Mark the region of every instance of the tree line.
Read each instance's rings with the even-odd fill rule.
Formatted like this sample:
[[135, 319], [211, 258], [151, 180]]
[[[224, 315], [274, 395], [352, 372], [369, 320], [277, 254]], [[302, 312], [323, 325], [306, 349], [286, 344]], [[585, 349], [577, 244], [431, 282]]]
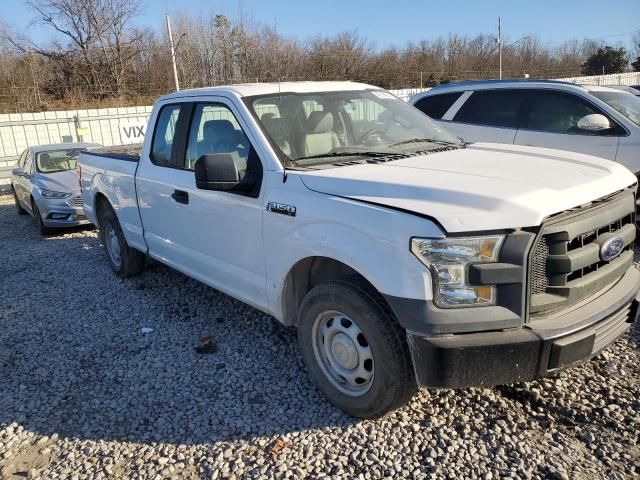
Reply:
[[[260, 23], [241, 12], [236, 19], [214, 13], [205, 17], [182, 13], [173, 18], [173, 33], [181, 88], [188, 88], [233, 83], [297, 80], [349, 80], [366, 82], [388, 88], [410, 88], [463, 80], [498, 78], [498, 49], [494, 34], [451, 35], [396, 47], [378, 48], [354, 29], [331, 36], [312, 36], [303, 40], [296, 40], [280, 34], [275, 26]], [[159, 95], [174, 90], [170, 51], [165, 29], [137, 28], [133, 22], [140, 14], [140, 0], [28, 0], [37, 26], [55, 34], [56, 40], [43, 44], [0, 23], [0, 111], [9, 112], [147, 104]], [[556, 78], [581, 74], [612, 73], [626, 69], [629, 62], [640, 70], [640, 57], [634, 62], [623, 48], [606, 47], [594, 40], [573, 40], [554, 45], [545, 44], [532, 35], [513, 41], [503, 41], [503, 78]], [[640, 37], [638, 37], [636, 53], [640, 56]]]

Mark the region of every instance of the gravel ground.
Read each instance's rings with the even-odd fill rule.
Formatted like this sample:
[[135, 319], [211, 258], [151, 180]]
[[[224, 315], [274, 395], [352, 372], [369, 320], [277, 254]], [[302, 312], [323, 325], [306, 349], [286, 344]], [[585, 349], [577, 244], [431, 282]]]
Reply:
[[[93, 229], [79, 229], [41, 239], [31, 218], [16, 216], [11, 197], [0, 197], [0, 477], [4, 479], [43, 478], [183, 478], [464, 478], [627, 478], [640, 476], [640, 374], [639, 359], [640, 329], [636, 328], [597, 359], [554, 378], [498, 388], [457, 391], [421, 391], [408, 406], [378, 421], [358, 421], [328, 405], [310, 382], [298, 351], [295, 330], [285, 328], [268, 316], [159, 264], [151, 263], [140, 277], [122, 281], [112, 275]], [[206, 331], [210, 338], [206, 354], [194, 351]]]

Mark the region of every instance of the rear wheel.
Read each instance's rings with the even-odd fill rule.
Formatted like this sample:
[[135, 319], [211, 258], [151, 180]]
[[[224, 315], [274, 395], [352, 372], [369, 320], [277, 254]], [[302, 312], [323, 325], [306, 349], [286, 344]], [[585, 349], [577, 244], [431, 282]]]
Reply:
[[101, 214], [99, 220], [99, 235], [106, 252], [109, 263], [112, 269], [120, 278], [127, 278], [139, 274], [143, 269], [146, 257], [143, 253], [129, 246], [127, 243], [115, 213], [111, 208], [107, 208]]
[[13, 192], [14, 200], [16, 208], [18, 215], [26, 215], [27, 213], [27, 211], [21, 206], [17, 195], [15, 191], [15, 189]]
[[380, 295], [364, 282], [350, 281], [332, 281], [315, 287], [308, 293], [303, 302], [299, 319], [299, 340], [304, 360], [312, 378], [331, 403], [352, 415], [363, 418], [377, 418], [407, 403], [417, 389], [405, 333]]
[[55, 230], [45, 225], [40, 211], [35, 201], [32, 201], [32, 205], [33, 215], [36, 221], [39, 231], [42, 236], [46, 236], [52, 233]]

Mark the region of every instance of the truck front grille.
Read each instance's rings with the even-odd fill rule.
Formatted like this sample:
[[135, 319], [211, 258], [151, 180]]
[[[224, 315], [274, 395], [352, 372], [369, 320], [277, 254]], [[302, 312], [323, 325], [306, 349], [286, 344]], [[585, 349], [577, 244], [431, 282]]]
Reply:
[[[540, 236], [531, 251], [529, 263], [529, 311], [531, 315], [542, 314], [570, 306], [595, 293], [620, 278], [633, 262], [633, 245], [636, 233], [635, 220], [635, 200], [633, 190], [628, 189], [616, 195], [560, 215], [544, 224]], [[601, 248], [606, 240], [615, 237], [623, 238], [624, 244], [622, 252], [611, 260], [603, 260], [601, 256]]]
[[544, 237], [537, 243], [532, 255], [531, 270], [531, 293], [532, 295], [545, 292], [549, 283], [547, 275], [546, 264], [547, 258], [549, 254], [549, 245]]

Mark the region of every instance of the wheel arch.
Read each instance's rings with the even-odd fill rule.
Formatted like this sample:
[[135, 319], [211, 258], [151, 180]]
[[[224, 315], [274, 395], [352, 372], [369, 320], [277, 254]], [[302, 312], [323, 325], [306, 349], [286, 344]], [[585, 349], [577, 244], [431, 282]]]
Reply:
[[354, 268], [341, 261], [325, 256], [310, 256], [300, 260], [293, 265], [285, 277], [281, 298], [282, 320], [285, 325], [297, 325], [300, 307], [305, 296], [313, 287], [332, 280], [351, 278], [367, 285], [371, 290], [379, 295], [381, 300], [387, 303], [383, 296], [371, 281]]
[[94, 210], [98, 228], [100, 228], [100, 218], [102, 214], [105, 210], [110, 209], [116, 212], [106, 195], [98, 191], [94, 197]]

